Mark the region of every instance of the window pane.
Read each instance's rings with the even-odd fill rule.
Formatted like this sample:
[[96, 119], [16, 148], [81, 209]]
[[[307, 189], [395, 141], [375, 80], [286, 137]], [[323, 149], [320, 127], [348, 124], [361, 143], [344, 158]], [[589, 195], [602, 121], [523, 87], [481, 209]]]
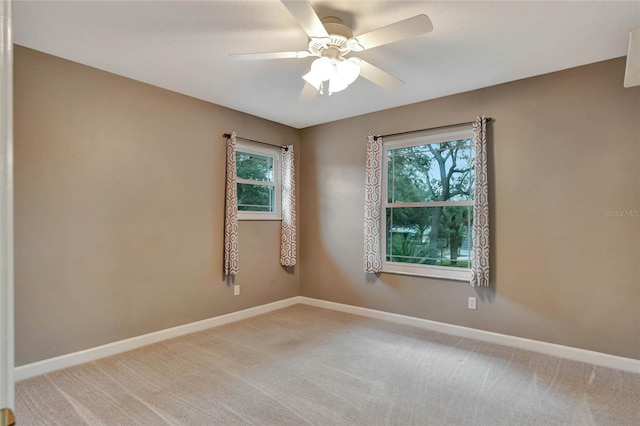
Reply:
[[238, 203], [238, 211], [275, 212], [275, 188], [271, 186], [247, 184], [237, 183]]
[[273, 158], [266, 156], [264, 156], [237, 151], [236, 156], [237, 177], [239, 178], [257, 181], [266, 181], [273, 182]]
[[448, 206], [440, 207], [386, 208], [386, 261], [392, 262], [408, 263], [469, 268], [472, 244], [471, 239], [471, 232], [472, 206]]
[[388, 202], [418, 202], [441, 201], [472, 200], [473, 182], [473, 155], [472, 143], [470, 139], [452, 141], [436, 144], [422, 145], [388, 150]]

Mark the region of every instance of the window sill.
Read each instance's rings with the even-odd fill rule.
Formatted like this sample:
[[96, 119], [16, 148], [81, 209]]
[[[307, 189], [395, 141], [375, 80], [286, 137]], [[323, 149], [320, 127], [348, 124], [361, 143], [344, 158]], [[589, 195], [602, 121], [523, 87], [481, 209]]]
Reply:
[[278, 208], [275, 212], [259, 212], [253, 211], [239, 210], [237, 216], [239, 221], [256, 221], [254, 220], [263, 221], [282, 221], [282, 215]]
[[254, 217], [244, 218], [238, 217], [238, 221], [282, 221], [282, 218], [258, 218]]
[[470, 282], [471, 278], [471, 271], [466, 270], [458, 271], [450, 271], [428, 270], [418, 272], [416, 271], [409, 271], [394, 269], [387, 267], [383, 267], [382, 273], [411, 276], [417, 277], [439, 279], [463, 282]]

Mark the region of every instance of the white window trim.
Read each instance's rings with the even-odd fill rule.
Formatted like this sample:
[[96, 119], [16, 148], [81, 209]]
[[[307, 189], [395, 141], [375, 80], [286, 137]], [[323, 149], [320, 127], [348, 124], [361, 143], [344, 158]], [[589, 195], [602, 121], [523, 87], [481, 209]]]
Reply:
[[[382, 186], [381, 191], [382, 199], [380, 216], [381, 224], [381, 246], [384, 251], [382, 259], [382, 272], [394, 274], [417, 276], [468, 282], [471, 278], [471, 270], [466, 268], [445, 267], [434, 265], [425, 265], [396, 262], [387, 262], [386, 257], [386, 209], [391, 206], [388, 200], [388, 169], [386, 161], [389, 149], [394, 149], [427, 144], [435, 144], [455, 140], [474, 138], [473, 128], [469, 126], [461, 129], [428, 131], [417, 136], [413, 136], [383, 142]], [[402, 203], [393, 203], [393, 207], [416, 207], [462, 205], [473, 205], [473, 201], [446, 201], [442, 202]]]
[[242, 211], [238, 210], [238, 220], [282, 220], [281, 209], [281, 173], [282, 175], [281, 165], [282, 157], [280, 148], [274, 147], [261, 146], [248, 142], [236, 141], [236, 151], [246, 153], [270, 157], [273, 161], [274, 182], [256, 181], [237, 178], [237, 183], [264, 185], [265, 186], [273, 186], [275, 189], [275, 207], [274, 212], [264, 212]]

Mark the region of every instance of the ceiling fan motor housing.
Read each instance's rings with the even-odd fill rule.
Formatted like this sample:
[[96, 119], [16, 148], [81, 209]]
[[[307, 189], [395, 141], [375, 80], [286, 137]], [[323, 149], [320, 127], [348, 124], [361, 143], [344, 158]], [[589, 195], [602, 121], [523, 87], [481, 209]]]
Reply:
[[353, 33], [351, 29], [342, 23], [340, 18], [333, 16], [329, 16], [321, 19], [321, 21], [330, 37], [312, 37], [308, 45], [309, 51], [312, 55], [334, 57], [345, 55], [351, 51], [348, 41], [353, 38]]

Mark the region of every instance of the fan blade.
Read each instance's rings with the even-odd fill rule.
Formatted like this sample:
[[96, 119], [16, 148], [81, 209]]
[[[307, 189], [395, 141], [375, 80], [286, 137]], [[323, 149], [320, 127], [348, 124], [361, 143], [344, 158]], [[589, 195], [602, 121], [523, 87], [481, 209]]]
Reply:
[[292, 0], [280, 0], [283, 4], [297, 21], [310, 38], [328, 37], [329, 36], [324, 26], [308, 1]]
[[360, 60], [360, 76], [387, 90], [391, 90], [396, 89], [406, 84], [401, 80], [375, 66], [361, 59]]
[[354, 38], [363, 49], [369, 49], [427, 33], [433, 30], [433, 26], [429, 18], [426, 15], [422, 14], [388, 25], [358, 36]]
[[288, 59], [305, 58], [311, 55], [308, 51], [291, 51], [289, 52], [280, 52], [258, 53], [236, 54], [228, 54], [229, 59], [236, 61], [253, 60], [281, 59]]
[[311, 101], [315, 99], [319, 91], [312, 85], [305, 81], [305, 85], [302, 90], [299, 96], [298, 101], [303, 102], [307, 102]]

